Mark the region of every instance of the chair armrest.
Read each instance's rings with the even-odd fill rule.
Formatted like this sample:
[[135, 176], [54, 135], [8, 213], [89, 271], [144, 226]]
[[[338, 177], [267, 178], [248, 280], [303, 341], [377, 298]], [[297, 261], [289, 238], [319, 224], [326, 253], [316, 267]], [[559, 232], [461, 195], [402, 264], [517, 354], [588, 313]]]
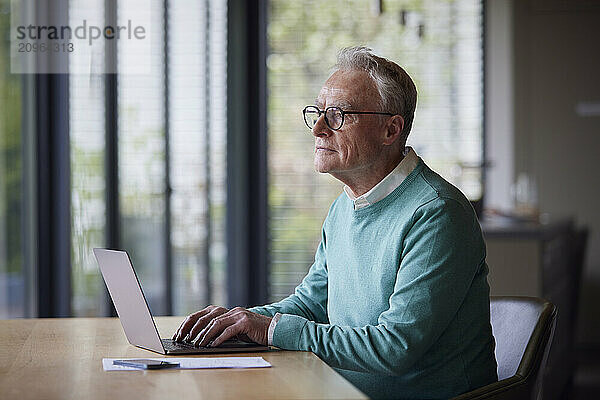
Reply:
[[490, 384], [453, 398], [453, 400], [468, 400], [491, 399], [518, 399], [521, 397], [515, 397], [519, 386], [523, 386], [524, 392], [524, 399], [528, 399], [526, 387], [526, 380], [522, 377], [518, 375], [515, 375], [511, 377], [500, 381], [494, 382]]

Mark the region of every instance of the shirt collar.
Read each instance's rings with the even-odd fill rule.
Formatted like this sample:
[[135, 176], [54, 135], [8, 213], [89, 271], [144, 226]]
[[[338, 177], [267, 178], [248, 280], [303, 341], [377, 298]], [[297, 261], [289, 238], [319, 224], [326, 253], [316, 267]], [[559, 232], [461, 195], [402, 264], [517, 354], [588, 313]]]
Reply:
[[406, 147], [403, 153], [403, 158], [397, 166], [385, 177], [370, 190], [366, 193], [360, 196], [356, 197], [350, 188], [345, 184], [344, 191], [353, 202], [355, 211], [373, 204], [385, 198], [399, 186], [418, 164], [418, 157], [415, 152], [411, 147]]

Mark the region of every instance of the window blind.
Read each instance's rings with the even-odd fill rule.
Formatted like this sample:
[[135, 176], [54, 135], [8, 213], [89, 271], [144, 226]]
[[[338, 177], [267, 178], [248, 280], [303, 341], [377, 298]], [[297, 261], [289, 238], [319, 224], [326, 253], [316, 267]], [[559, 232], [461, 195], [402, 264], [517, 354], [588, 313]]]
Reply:
[[[98, 42], [95, 47], [96, 53], [78, 51], [69, 57], [69, 70], [79, 72], [69, 75], [69, 118], [71, 165], [71, 215], [72, 303], [72, 315], [77, 316], [92, 316], [101, 315], [106, 308], [106, 301], [104, 285], [91, 249], [95, 247], [103, 247], [105, 242], [106, 213], [105, 192], [105, 108], [104, 77], [92, 71], [93, 57], [103, 57], [104, 46], [102, 42]], [[104, 22], [104, 0], [81, 1], [73, 0], [69, 2], [69, 19], [71, 25], [76, 26], [84, 19]]]
[[[117, 45], [117, 94], [113, 101], [117, 102], [118, 174], [118, 186], [121, 247], [129, 251], [153, 313], [160, 315], [170, 311], [179, 315], [193, 311], [209, 303], [224, 303], [225, 250], [224, 239], [225, 222], [226, 72], [226, 40], [227, 4], [225, 0], [190, 2], [182, 0], [130, 0], [117, 2], [117, 24], [126, 24], [128, 15], [142, 16], [150, 21], [150, 68], [140, 65], [141, 60], [125, 46]], [[72, 228], [73, 313], [78, 316], [104, 315], [107, 308], [103, 285], [91, 248], [105, 246], [106, 216], [105, 125], [107, 116], [104, 76], [88, 68], [91, 57], [105, 58], [106, 50], [102, 47], [95, 49], [96, 53], [70, 59], [71, 67], [85, 73], [70, 75], [70, 117], [72, 189]], [[70, 16], [79, 22], [84, 14], [105, 21], [105, 0], [82, 1], [71, 0]], [[165, 279], [169, 272], [173, 280]]]
[[181, 314], [189, 313], [212, 303], [224, 304], [225, 297], [224, 281], [225, 277], [224, 213], [226, 197], [225, 193], [226, 99], [226, 20], [227, 10], [225, 1], [190, 2], [180, 1], [169, 1], [169, 55], [168, 60], [171, 180], [172, 194], [172, 230], [171, 239], [173, 255], [175, 311]]

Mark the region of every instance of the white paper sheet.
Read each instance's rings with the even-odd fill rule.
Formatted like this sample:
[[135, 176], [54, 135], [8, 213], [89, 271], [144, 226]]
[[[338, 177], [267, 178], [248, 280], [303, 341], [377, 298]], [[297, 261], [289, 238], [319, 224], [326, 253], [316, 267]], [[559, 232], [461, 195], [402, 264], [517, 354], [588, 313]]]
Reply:
[[[267, 368], [272, 366], [261, 357], [232, 357], [204, 358], [196, 357], [194, 358], [186, 357], [184, 358], [143, 358], [153, 360], [173, 362], [181, 364], [178, 368], [168, 368], [171, 369], [204, 369], [227, 368]], [[140, 371], [140, 369], [118, 365], [114, 365], [113, 361], [118, 359], [123, 360], [128, 358], [103, 358], [102, 362], [104, 371]], [[140, 359], [141, 357], [127, 359]]]

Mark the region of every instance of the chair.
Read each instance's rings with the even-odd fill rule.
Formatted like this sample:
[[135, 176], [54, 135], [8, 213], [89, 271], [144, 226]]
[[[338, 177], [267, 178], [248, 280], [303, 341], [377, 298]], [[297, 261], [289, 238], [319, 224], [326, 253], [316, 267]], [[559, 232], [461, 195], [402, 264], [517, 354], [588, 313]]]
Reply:
[[[575, 350], [575, 330], [578, 324], [578, 317], [581, 281], [585, 262], [586, 251], [589, 234], [589, 229], [585, 227], [574, 231], [573, 230], [571, 239], [572, 243], [571, 268], [572, 279], [568, 290], [570, 298], [570, 306], [572, 310], [571, 318], [568, 325], [572, 327], [571, 334], [571, 350]], [[574, 356], [573, 359], [573, 370], [575, 366]]]
[[542, 398], [542, 384], [545, 367], [553, 336], [556, 323], [556, 306], [540, 298], [527, 297], [493, 296], [490, 303], [492, 331], [496, 342], [495, 354], [498, 366], [498, 381], [459, 396], [454, 400], [481, 399], [517, 399], [538, 400]]

